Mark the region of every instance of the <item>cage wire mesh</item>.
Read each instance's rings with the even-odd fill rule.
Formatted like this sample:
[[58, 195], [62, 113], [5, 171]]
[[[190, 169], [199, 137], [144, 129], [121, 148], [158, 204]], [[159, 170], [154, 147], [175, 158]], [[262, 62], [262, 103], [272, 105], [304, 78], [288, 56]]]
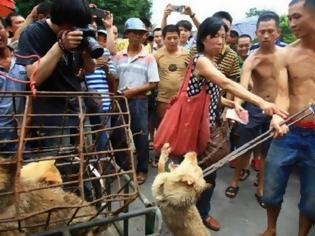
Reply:
[[[128, 190], [128, 184], [136, 178], [134, 164], [130, 126], [130, 120], [127, 101], [124, 97], [111, 95], [111, 109], [105, 113], [97, 111], [93, 106], [99, 106], [100, 95], [92, 92], [38, 92], [35, 97], [27, 92], [0, 92], [1, 105], [0, 110], [0, 129], [0, 235], [16, 235], [20, 232], [30, 233], [43, 231], [55, 228], [117, 214], [126, 208], [137, 196], [138, 192], [137, 188]], [[49, 112], [41, 113], [32, 111], [32, 107], [44, 107], [47, 101], [58, 106], [63, 106], [62, 113], [55, 113], [52, 106]], [[47, 171], [36, 165], [45, 162], [51, 164]], [[27, 173], [25, 166], [31, 165], [35, 165]], [[22, 110], [17, 106], [22, 104]]]

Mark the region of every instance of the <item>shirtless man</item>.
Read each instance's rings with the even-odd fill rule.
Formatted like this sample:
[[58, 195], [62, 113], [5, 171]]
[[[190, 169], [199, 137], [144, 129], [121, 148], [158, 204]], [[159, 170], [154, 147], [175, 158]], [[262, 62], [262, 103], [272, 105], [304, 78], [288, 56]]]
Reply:
[[[271, 126], [276, 130], [275, 135], [280, 139], [274, 139], [270, 147], [266, 161], [265, 172], [265, 186], [263, 199], [267, 207], [268, 225], [266, 231], [259, 236], [276, 236], [276, 225], [287, 183], [290, 174], [294, 166], [298, 166], [300, 171], [301, 197], [299, 205], [300, 214], [299, 221], [299, 229], [298, 236], [307, 236], [312, 225], [315, 221], [315, 117], [312, 116], [290, 127], [290, 133], [287, 125], [278, 126], [284, 120], [276, 115], [272, 117]], [[315, 99], [315, 76], [314, 72], [315, 62], [315, 0], [292, 0], [289, 6], [289, 19], [291, 27], [298, 40], [284, 49], [284, 53], [280, 55], [279, 60], [281, 64], [277, 95], [275, 102], [281, 108], [288, 111], [292, 114], [297, 112], [310, 103], [314, 103]]]
[[[275, 40], [279, 37], [280, 33], [279, 26], [279, 17], [276, 13], [268, 11], [258, 17], [256, 35], [261, 47], [247, 58], [244, 63], [241, 79], [241, 84], [246, 88], [252, 87], [251, 92], [270, 102], [274, 102], [277, 90], [277, 84], [276, 79], [278, 76], [278, 66], [275, 62], [275, 57], [282, 49], [274, 45]], [[245, 102], [244, 107], [249, 113], [249, 123], [245, 125], [238, 124], [236, 129], [240, 136], [237, 142], [237, 146], [239, 147], [261, 134], [269, 129], [270, 121], [270, 117], [262, 113], [262, 111], [257, 106]], [[251, 150], [236, 160], [236, 166], [233, 178], [225, 193], [227, 197], [233, 198], [237, 195], [239, 188], [239, 183], [242, 169], [244, 169], [250, 158]], [[258, 187], [255, 195], [259, 204], [264, 207], [262, 200], [263, 184], [263, 170], [264, 162], [263, 160], [267, 153], [270, 142], [265, 142], [261, 147], [262, 158], [261, 163], [261, 169]], [[236, 110], [238, 110], [243, 102], [240, 98], [235, 98], [235, 102], [237, 105]]]

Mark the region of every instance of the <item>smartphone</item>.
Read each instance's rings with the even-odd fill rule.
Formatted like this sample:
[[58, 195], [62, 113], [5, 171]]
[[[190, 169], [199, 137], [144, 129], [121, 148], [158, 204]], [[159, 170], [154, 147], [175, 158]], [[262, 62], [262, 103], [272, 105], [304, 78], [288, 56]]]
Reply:
[[102, 19], [105, 18], [105, 17], [108, 13], [109, 12], [99, 8], [89, 8], [91, 9], [91, 13], [93, 18], [98, 18]]
[[184, 12], [185, 6], [183, 5], [172, 5], [172, 7], [173, 11], [177, 12], [182, 13]]

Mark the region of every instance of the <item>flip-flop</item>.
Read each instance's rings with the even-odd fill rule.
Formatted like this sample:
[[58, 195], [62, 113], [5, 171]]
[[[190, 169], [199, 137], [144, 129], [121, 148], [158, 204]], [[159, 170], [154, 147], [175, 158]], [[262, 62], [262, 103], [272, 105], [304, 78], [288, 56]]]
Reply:
[[236, 187], [230, 186], [226, 189], [225, 194], [226, 196], [230, 198], [235, 198], [237, 195], [239, 188], [240, 187]]
[[261, 207], [265, 209], [266, 207], [266, 206], [262, 199], [262, 196], [261, 196], [256, 193], [255, 192], [255, 196], [258, 203]]
[[259, 178], [259, 171], [256, 175], [256, 178], [253, 184], [256, 188], [258, 186]]
[[248, 178], [250, 174], [250, 170], [248, 169], [242, 169], [241, 172], [240, 180], [243, 181], [244, 181]]

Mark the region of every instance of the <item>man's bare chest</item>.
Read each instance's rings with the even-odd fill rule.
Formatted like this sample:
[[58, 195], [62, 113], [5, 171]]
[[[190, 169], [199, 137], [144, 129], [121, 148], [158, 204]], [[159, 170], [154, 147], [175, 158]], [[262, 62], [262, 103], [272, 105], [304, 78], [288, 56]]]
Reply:
[[279, 72], [278, 65], [277, 67], [277, 63], [274, 58], [275, 57], [259, 57], [253, 62], [252, 76], [254, 80], [257, 79], [261, 79], [265, 80], [274, 79], [278, 76]]
[[296, 54], [291, 56], [288, 65], [288, 71], [289, 79], [293, 82], [303, 81], [307, 81], [315, 83], [315, 54], [312, 56], [307, 54], [301, 55], [302, 54], [298, 55]]

